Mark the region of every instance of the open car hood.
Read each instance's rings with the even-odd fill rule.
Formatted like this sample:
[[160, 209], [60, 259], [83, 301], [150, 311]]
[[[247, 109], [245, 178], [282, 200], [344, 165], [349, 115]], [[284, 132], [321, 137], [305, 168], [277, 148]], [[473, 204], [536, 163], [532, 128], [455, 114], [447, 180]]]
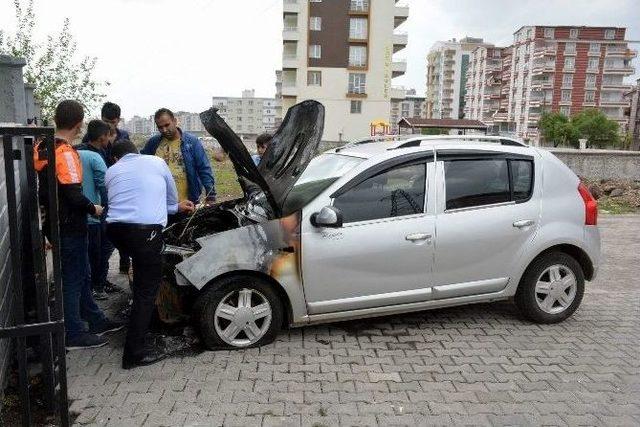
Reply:
[[200, 118], [207, 132], [215, 138], [229, 156], [240, 179], [240, 183], [246, 197], [251, 191], [251, 182], [263, 190], [268, 201], [277, 217], [282, 216], [282, 207], [293, 186], [310, 161], [315, 155], [323, 134], [324, 118], [324, 106], [316, 101], [308, 100], [295, 105], [289, 109], [282, 123], [276, 132], [258, 167], [255, 166], [250, 154], [239, 137], [218, 114], [215, 107], [200, 113]]

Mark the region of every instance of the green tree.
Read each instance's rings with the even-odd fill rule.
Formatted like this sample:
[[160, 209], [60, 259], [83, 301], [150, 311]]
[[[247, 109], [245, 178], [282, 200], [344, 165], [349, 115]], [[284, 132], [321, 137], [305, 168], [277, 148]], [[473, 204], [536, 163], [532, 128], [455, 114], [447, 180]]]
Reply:
[[609, 119], [600, 111], [596, 109], [586, 109], [572, 117], [572, 122], [582, 138], [587, 138], [587, 147], [592, 147], [604, 148], [608, 146], [618, 146], [620, 143], [619, 127], [617, 123]]
[[58, 102], [64, 99], [75, 99], [82, 103], [88, 111], [93, 111], [105, 97], [101, 90], [110, 83], [96, 81], [94, 74], [97, 58], [85, 56], [79, 61], [76, 57], [76, 43], [70, 32], [70, 22], [67, 17], [64, 21], [62, 27], [55, 35], [49, 35], [45, 43], [40, 43], [34, 40], [33, 36], [36, 25], [36, 18], [33, 8], [33, 0], [28, 0], [24, 7], [21, 0], [14, 0], [16, 24], [16, 35], [10, 36], [0, 30], [0, 53], [22, 58], [26, 60], [24, 75], [27, 82], [35, 85], [35, 97], [41, 103], [43, 118], [51, 118]]
[[538, 126], [545, 141], [551, 142], [555, 148], [560, 145], [578, 147], [578, 142], [579, 134], [577, 130], [570, 119], [561, 113], [551, 112], [544, 112], [539, 121]]

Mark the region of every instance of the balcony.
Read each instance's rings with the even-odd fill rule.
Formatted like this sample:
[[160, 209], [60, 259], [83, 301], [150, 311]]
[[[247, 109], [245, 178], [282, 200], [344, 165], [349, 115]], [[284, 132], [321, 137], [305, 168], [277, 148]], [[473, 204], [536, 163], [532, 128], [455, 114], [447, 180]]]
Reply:
[[553, 73], [555, 70], [555, 62], [546, 62], [548, 63], [540, 64], [534, 64], [532, 72], [532, 75], [539, 75], [545, 73]]
[[398, 77], [404, 75], [406, 72], [407, 68], [407, 64], [406, 60], [394, 60], [392, 63], [392, 78]]
[[298, 0], [284, 0], [283, 8], [283, 12], [286, 13], [298, 13], [300, 12], [300, 8]]
[[294, 82], [290, 85], [285, 85], [283, 82], [282, 91], [282, 96], [297, 96], [297, 89]]
[[606, 63], [604, 67], [603, 73], [608, 74], [614, 74], [631, 75], [635, 72], [635, 68], [632, 66], [623, 66], [615, 65], [611, 66], [611, 65], [607, 66]]
[[621, 83], [607, 82], [603, 82], [601, 88], [602, 91], [613, 91], [628, 92], [632, 90], [633, 86], [624, 84], [620, 82]]
[[606, 57], [621, 57], [627, 59], [635, 58], [637, 55], [637, 50], [630, 49], [622, 46], [618, 46], [614, 47], [608, 47], [606, 50]]
[[298, 41], [300, 38], [297, 25], [295, 26], [291, 25], [287, 25], [285, 22], [285, 25], [283, 29], [283, 40], [286, 41]]
[[394, 17], [394, 27], [397, 27], [401, 25], [408, 19], [409, 13], [409, 7], [407, 6], [395, 6]]
[[393, 42], [393, 53], [395, 53], [407, 47], [408, 41], [408, 36], [406, 32], [404, 33], [394, 33], [392, 38]]
[[283, 55], [282, 67], [283, 69], [292, 68], [298, 68], [298, 58], [297, 53], [293, 52], [284, 52]]
[[625, 107], [629, 105], [630, 101], [626, 99], [620, 98], [608, 98], [610, 99], [601, 98], [600, 101], [600, 106], [621, 106]]

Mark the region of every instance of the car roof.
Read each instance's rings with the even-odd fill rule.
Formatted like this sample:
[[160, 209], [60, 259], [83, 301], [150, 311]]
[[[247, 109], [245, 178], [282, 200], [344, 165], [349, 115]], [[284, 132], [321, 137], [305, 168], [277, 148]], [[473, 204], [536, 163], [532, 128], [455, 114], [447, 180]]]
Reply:
[[419, 135], [415, 136], [394, 136], [382, 138], [373, 138], [357, 141], [329, 151], [327, 152], [367, 159], [379, 156], [389, 158], [410, 152], [431, 151], [435, 149], [457, 149], [480, 150], [515, 153], [526, 153], [533, 154], [533, 148], [520, 141], [508, 137], [477, 135], [438, 135], [434, 136]]

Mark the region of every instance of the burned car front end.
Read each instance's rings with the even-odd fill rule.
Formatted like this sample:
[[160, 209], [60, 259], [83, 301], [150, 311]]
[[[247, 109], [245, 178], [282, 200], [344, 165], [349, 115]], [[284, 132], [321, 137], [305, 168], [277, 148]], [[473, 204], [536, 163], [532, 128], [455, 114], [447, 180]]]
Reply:
[[[167, 227], [164, 232], [165, 242], [164, 256], [165, 266], [164, 282], [157, 303], [161, 321], [172, 322], [189, 317], [200, 323], [209, 315], [205, 310], [218, 312], [218, 308], [205, 305], [221, 287], [227, 286], [231, 277], [250, 277], [250, 281], [256, 281], [255, 295], [262, 295], [273, 306], [280, 304], [270, 294], [271, 290], [281, 301], [281, 307], [272, 307], [271, 310], [281, 309], [287, 321], [303, 317], [304, 299], [300, 268], [300, 211], [291, 211], [284, 206], [287, 196], [311, 159], [315, 156], [322, 134], [324, 119], [324, 107], [315, 101], [306, 101], [291, 108], [276, 133], [259, 166], [255, 166], [245, 146], [213, 108], [200, 114], [203, 124], [209, 133], [220, 143], [232, 162], [244, 194], [242, 198], [199, 208], [191, 215]], [[223, 331], [214, 318], [213, 325], [196, 325], [205, 336], [205, 344], [211, 348], [214, 342], [220, 344]], [[227, 344], [238, 342], [254, 345], [260, 342], [248, 338], [253, 332], [238, 332], [239, 339], [227, 340]], [[246, 294], [251, 290], [239, 283], [237, 292]], [[243, 318], [252, 319], [250, 311], [240, 307]], [[206, 337], [207, 330], [218, 336]]]

